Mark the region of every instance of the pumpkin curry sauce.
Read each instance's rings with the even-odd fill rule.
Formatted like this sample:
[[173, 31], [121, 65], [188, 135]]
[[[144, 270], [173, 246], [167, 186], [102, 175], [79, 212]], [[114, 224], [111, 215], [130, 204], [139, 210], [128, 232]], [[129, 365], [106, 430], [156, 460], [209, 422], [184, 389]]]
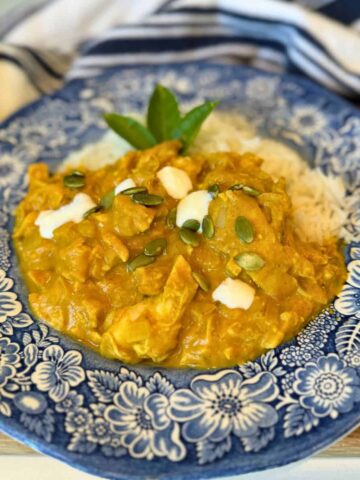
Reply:
[[130, 363], [144, 362], [168, 366], [205, 368], [230, 366], [249, 360], [291, 338], [338, 293], [345, 280], [346, 273], [338, 239], [330, 238], [322, 244], [304, 242], [294, 233], [291, 204], [283, 177], [276, 182], [261, 169], [261, 159], [251, 154], [221, 153], [179, 156], [180, 142], [169, 141], [147, 150], [130, 152], [113, 165], [94, 171], [83, 171], [49, 174], [46, 164], [33, 164], [29, 170], [29, 192], [17, 208], [14, 242], [29, 292], [29, 301], [34, 314], [54, 327], [96, 350], [106, 357]]

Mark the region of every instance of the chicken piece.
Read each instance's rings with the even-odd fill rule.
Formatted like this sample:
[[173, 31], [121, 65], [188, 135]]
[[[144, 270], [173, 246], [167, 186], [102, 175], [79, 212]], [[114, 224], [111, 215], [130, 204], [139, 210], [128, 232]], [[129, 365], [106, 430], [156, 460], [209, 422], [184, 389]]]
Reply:
[[84, 240], [80, 237], [66, 247], [61, 249], [57, 255], [56, 268], [57, 272], [70, 281], [79, 282], [85, 282], [88, 276], [89, 264], [89, 259], [92, 249], [84, 244]]
[[156, 209], [150, 208], [134, 203], [129, 196], [119, 194], [121, 195], [115, 197], [113, 205], [113, 226], [115, 231], [121, 236], [129, 237], [146, 231], [150, 226], [154, 219], [156, 214]]
[[102, 232], [102, 238], [105, 244], [114, 251], [117, 256], [121, 259], [121, 261], [125, 262], [128, 260], [129, 256], [129, 251], [125, 244], [124, 244], [118, 236], [110, 232]]
[[177, 345], [179, 331], [182, 326], [181, 320], [185, 310], [193, 298], [197, 289], [197, 285], [192, 276], [190, 266], [182, 256], [178, 256], [167, 280], [163, 292], [159, 295], [150, 299], [146, 299], [132, 306], [111, 312], [104, 324], [106, 330], [101, 340], [100, 349], [101, 354], [110, 358], [115, 358], [126, 362], [135, 363], [145, 359], [150, 359], [155, 362], [162, 362]]
[[133, 274], [136, 280], [138, 290], [141, 294], [145, 295], [152, 296], [160, 294], [163, 289], [167, 277], [169, 273], [168, 265], [158, 265], [159, 261], [154, 263], [156, 264], [145, 267], [139, 268]]

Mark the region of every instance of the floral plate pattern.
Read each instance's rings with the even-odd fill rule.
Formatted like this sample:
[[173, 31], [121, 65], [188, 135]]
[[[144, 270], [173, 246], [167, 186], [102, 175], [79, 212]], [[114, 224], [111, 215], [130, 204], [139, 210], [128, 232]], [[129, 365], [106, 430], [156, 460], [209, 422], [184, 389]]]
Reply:
[[[345, 102], [306, 81], [232, 66], [186, 64], [179, 66], [127, 68], [111, 70], [103, 77], [73, 82], [59, 92], [24, 109], [0, 128], [0, 429], [39, 450], [87, 471], [112, 479], [156, 477], [164, 479], [200, 478], [249, 472], [287, 464], [313, 454], [356, 427], [360, 420], [360, 114]], [[157, 81], [172, 87], [185, 105], [207, 98], [221, 99], [223, 109], [234, 109], [249, 117], [264, 134], [291, 143], [315, 166], [332, 175], [341, 177], [346, 185], [348, 213], [346, 229], [355, 239], [345, 250], [349, 275], [345, 287], [335, 302], [320, 313], [294, 340], [239, 367], [214, 371], [169, 370], [135, 366], [130, 368], [104, 359], [31, 318], [11, 241], [12, 211], [26, 191], [26, 168], [30, 162], [45, 161], [53, 167], [71, 151], [100, 138], [105, 128], [101, 115], [105, 110], [140, 111]]]

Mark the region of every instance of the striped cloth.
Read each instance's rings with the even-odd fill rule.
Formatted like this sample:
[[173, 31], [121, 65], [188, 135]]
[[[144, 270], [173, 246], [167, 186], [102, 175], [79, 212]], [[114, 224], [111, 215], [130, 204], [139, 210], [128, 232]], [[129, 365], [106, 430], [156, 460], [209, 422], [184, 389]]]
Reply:
[[306, 0], [290, 1], [268, 0], [45, 0], [13, 0], [0, 17], [0, 120], [4, 118], [23, 105], [60, 87], [64, 82], [99, 75], [109, 67], [146, 64], [162, 64], [171, 62], [206, 61], [244, 63], [268, 70], [293, 72], [303, 75], [343, 95], [358, 101], [360, 93], [360, 2], [355, 0]]

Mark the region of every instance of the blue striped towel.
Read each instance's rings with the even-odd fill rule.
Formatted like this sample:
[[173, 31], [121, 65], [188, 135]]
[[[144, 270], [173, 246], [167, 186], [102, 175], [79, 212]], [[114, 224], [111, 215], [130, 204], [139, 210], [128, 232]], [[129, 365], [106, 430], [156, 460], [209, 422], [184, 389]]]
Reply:
[[352, 0], [300, 0], [296, 2], [272, 0], [141, 0], [34, 0], [21, 7], [11, 8], [0, 19], [0, 118], [4, 118], [22, 105], [45, 93], [49, 93], [74, 79], [94, 76], [113, 66], [199, 61], [246, 63], [263, 69], [296, 73], [307, 76], [330, 89], [355, 100], [360, 96], [360, 2]]

